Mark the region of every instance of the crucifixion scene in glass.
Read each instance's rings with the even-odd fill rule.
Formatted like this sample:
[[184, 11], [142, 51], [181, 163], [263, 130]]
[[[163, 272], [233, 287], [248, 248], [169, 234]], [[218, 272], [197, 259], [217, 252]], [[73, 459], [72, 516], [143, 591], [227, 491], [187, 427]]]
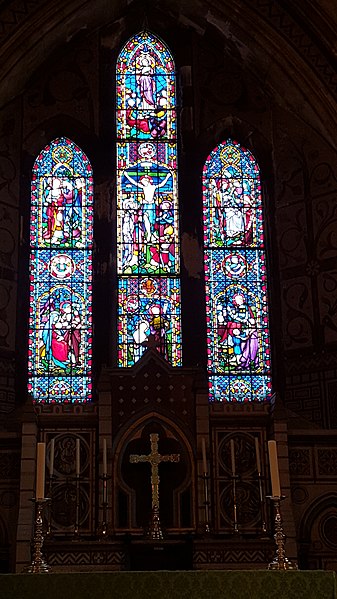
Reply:
[[175, 366], [181, 365], [180, 268], [179, 224], [177, 184], [177, 171], [175, 74], [173, 60], [168, 50], [160, 40], [148, 32], [141, 32], [128, 41], [119, 56], [117, 64], [117, 268], [118, 280], [118, 365], [131, 367], [141, 356], [150, 342], [166, 360]]

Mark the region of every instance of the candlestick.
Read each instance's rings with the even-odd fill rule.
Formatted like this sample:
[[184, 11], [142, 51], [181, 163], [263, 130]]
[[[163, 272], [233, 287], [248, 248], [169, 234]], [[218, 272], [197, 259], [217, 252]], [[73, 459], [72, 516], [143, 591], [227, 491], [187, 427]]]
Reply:
[[55, 444], [55, 440], [53, 437], [50, 442], [50, 450], [49, 469], [49, 476], [51, 477], [53, 476], [54, 464], [54, 456]]
[[36, 499], [41, 500], [39, 499], [44, 499], [45, 489], [45, 455], [46, 443], [37, 443], [37, 452], [36, 475]]
[[32, 499], [35, 513], [34, 524], [34, 530], [32, 544], [33, 557], [32, 562], [29, 566], [24, 569], [24, 572], [33, 573], [47, 573], [52, 570], [45, 560], [42, 554], [42, 548], [44, 540], [43, 529], [43, 522], [42, 513], [45, 506], [50, 500], [50, 498], [40, 498], [38, 499]]
[[207, 467], [206, 447], [205, 439], [203, 436], [201, 440], [202, 452], [203, 471], [204, 475], [205, 474], [208, 472]]
[[79, 476], [80, 474], [80, 439], [77, 438], [76, 441], [76, 476]]
[[255, 444], [256, 462], [257, 470], [258, 474], [261, 474], [261, 463], [260, 454], [259, 441], [258, 437], [255, 437]]
[[230, 440], [231, 456], [231, 463], [232, 471], [232, 475], [234, 478], [236, 473], [235, 454], [235, 450], [234, 439], [232, 439]]
[[271, 480], [272, 490], [272, 497], [280, 497], [281, 493], [279, 475], [277, 448], [276, 441], [275, 440], [268, 441], [268, 446], [269, 460]]
[[106, 476], [107, 474], [107, 442], [105, 438], [103, 440], [103, 475]]
[[273, 502], [275, 513], [275, 533], [274, 537], [276, 544], [276, 554], [274, 559], [268, 566], [268, 570], [297, 570], [298, 566], [296, 562], [293, 562], [288, 559], [285, 554], [285, 535], [283, 531], [282, 519], [281, 515], [280, 504], [281, 500], [286, 498], [283, 496], [273, 496], [268, 498]]

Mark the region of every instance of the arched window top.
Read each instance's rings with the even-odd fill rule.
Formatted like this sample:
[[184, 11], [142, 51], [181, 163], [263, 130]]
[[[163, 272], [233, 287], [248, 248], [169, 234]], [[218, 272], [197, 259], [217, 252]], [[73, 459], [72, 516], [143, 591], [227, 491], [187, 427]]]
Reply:
[[215, 148], [207, 158], [204, 169], [204, 174], [206, 177], [219, 176], [230, 179], [250, 178], [255, 179], [259, 179], [259, 167], [253, 155], [249, 150], [244, 148], [236, 141], [229, 139], [226, 142], [222, 143]]
[[160, 39], [147, 31], [143, 31], [134, 36], [126, 43], [119, 56], [116, 69], [117, 89], [117, 136], [121, 139], [126, 138], [159, 140], [164, 139], [176, 139], [175, 88], [175, 71], [172, 57], [168, 49]]
[[269, 399], [271, 391], [271, 377], [266, 268], [265, 264], [263, 220], [261, 188], [258, 164], [249, 150], [245, 149], [238, 143], [230, 139], [215, 148], [206, 160], [203, 175], [204, 245], [208, 351], [208, 365], [210, 396], [211, 401], [228, 401], [232, 402], [263, 401]]
[[35, 161], [33, 169], [33, 179], [42, 176], [92, 176], [92, 170], [88, 159], [82, 150], [76, 144], [66, 137], [61, 137], [54, 140], [43, 149], [38, 156]]

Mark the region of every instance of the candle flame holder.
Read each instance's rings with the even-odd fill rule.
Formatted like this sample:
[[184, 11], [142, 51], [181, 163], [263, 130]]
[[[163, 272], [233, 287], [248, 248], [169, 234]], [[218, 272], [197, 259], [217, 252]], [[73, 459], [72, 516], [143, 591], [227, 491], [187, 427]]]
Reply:
[[33, 498], [32, 501], [34, 505], [34, 530], [32, 543], [33, 555], [31, 565], [24, 569], [24, 572], [31, 573], [46, 573], [51, 572], [51, 569], [43, 557], [42, 552], [42, 548], [44, 540], [43, 527], [43, 519], [42, 514], [46, 504], [50, 502], [50, 498], [45, 498], [41, 499]]
[[285, 496], [270, 496], [268, 497], [273, 503], [275, 515], [275, 533], [274, 537], [276, 544], [276, 554], [273, 561], [268, 565], [268, 570], [281, 570], [285, 571], [290, 570], [297, 570], [298, 566], [296, 562], [293, 562], [288, 559], [285, 554], [285, 533], [284, 535], [282, 520], [280, 506], [281, 501], [285, 499]]

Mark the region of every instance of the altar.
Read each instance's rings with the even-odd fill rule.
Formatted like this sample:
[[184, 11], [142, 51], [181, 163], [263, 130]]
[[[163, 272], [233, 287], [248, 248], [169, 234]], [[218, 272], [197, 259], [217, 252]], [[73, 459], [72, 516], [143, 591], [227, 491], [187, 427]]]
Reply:
[[[31, 544], [36, 531], [32, 525], [32, 507], [30, 501], [40, 474], [45, 474], [46, 498], [42, 525], [44, 537], [43, 554], [54, 575], [70, 573], [89, 573], [151, 571], [265, 570], [275, 557], [275, 528], [273, 507], [266, 498], [270, 491], [267, 445], [267, 428], [270, 417], [268, 404], [209, 406], [207, 388], [195, 369], [184, 368], [176, 369], [167, 364], [156, 351], [150, 349], [132, 370], [107, 368], [102, 371], [99, 383], [99, 403], [95, 405], [68, 407], [66, 412], [58, 406], [38, 406], [33, 410], [37, 421], [23, 425], [22, 472], [29, 471], [29, 485], [24, 478], [21, 496], [16, 551], [16, 572], [21, 573], [32, 561]], [[287, 498], [282, 506], [287, 558], [297, 561], [297, 550], [289, 506], [289, 490], [285, 481], [283, 488]], [[45, 447], [46, 457], [40, 468], [26, 451], [33, 436]], [[144, 380], [146, 384], [146, 401], [136, 410], [133, 398], [138, 394], [142, 397]], [[138, 389], [135, 376], [142, 381]], [[210, 421], [212, 433], [207, 433]], [[302, 562], [299, 567], [306, 568], [307, 564]]]
[[162, 571], [161, 572], [122, 572], [53, 574], [37, 575], [0, 575], [0, 586], [1, 596], [6, 599], [60, 599], [136, 599], [215, 599], [272, 599], [337, 599], [336, 574], [331, 571], [303, 571], [281, 572], [257, 571], [216, 571], [194, 572], [189, 571], [175, 572]]

